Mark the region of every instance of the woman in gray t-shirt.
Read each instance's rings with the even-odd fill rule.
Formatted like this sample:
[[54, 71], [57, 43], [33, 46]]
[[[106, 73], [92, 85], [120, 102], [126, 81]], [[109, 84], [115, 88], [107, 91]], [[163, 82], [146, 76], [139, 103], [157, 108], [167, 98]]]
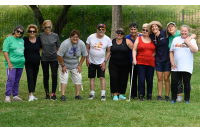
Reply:
[[[71, 72], [71, 78], [74, 85], [75, 83], [76, 93], [75, 99], [80, 100], [82, 100], [82, 98], [79, 94], [82, 82], [81, 69], [82, 63], [84, 62], [85, 58], [88, 54], [86, 50], [85, 43], [81, 40], [79, 39], [80, 35], [79, 31], [75, 30], [72, 30], [70, 34], [70, 38], [67, 39], [61, 43], [61, 47], [58, 52], [57, 55], [59, 63], [59, 74], [61, 86], [61, 99], [62, 101], [66, 101], [66, 99], [64, 95], [67, 84], [68, 79], [69, 75], [69, 72]], [[79, 57], [82, 56], [80, 62], [79, 61]]]
[[52, 82], [52, 92], [51, 99], [53, 100], [57, 100], [55, 93], [56, 92], [57, 84], [57, 72], [58, 68], [57, 53], [58, 49], [59, 51], [60, 43], [59, 36], [55, 33], [51, 32], [52, 26], [52, 24], [50, 20], [46, 20], [43, 22], [43, 26], [44, 32], [39, 34], [40, 40], [41, 38], [42, 52], [41, 61], [43, 72], [43, 81], [44, 87], [46, 94], [46, 99], [50, 100], [49, 91], [49, 64], [51, 68]]

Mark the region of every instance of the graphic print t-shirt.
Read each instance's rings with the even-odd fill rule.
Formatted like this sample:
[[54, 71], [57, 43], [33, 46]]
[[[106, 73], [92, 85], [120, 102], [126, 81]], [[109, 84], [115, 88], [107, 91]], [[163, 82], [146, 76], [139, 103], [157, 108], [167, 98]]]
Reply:
[[[3, 45], [3, 52], [8, 52], [9, 58], [11, 62], [14, 67], [12, 68], [23, 68], [24, 66], [25, 61], [24, 54], [24, 40], [21, 38], [16, 38], [11, 35], [11, 37], [7, 37], [4, 42]], [[5, 65], [7, 69], [8, 67], [8, 63], [5, 58]]]
[[105, 59], [105, 54], [107, 47], [113, 46], [112, 45], [111, 39], [108, 36], [104, 35], [105, 36], [101, 39], [99, 39], [96, 37], [96, 33], [95, 33], [91, 35], [87, 38], [87, 39], [86, 43], [90, 45], [89, 57], [89, 61], [93, 64], [94, 64], [98, 65], [103, 63]]
[[[193, 54], [189, 48], [184, 42], [185, 39], [183, 39], [180, 37], [175, 37], [177, 38], [173, 39], [172, 44], [170, 50], [174, 52], [174, 62], [177, 68], [174, 70], [170, 70], [173, 71], [181, 71], [188, 72], [192, 74], [193, 70]], [[197, 49], [198, 51], [198, 49], [195, 39], [191, 39], [190, 43], [192, 43]]]

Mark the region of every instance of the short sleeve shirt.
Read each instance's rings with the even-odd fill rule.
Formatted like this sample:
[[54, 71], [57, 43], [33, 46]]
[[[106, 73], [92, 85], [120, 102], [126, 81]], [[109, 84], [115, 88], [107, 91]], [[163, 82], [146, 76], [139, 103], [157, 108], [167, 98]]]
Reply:
[[154, 34], [150, 34], [150, 37], [154, 44], [156, 48], [156, 52], [155, 61], [159, 62], [163, 62], [169, 60], [169, 47], [168, 49], [169, 40], [166, 35], [166, 31], [165, 29], [160, 31], [160, 36], [159, 34], [158, 38], [160, 42], [159, 44]]
[[[174, 52], [174, 62], [177, 68], [174, 70], [170, 70], [173, 71], [182, 71], [189, 72], [191, 75], [193, 71], [193, 54], [190, 49], [184, 42], [185, 39], [182, 39], [181, 36], [179, 37], [177, 37], [174, 39], [173, 40], [170, 50]], [[198, 50], [197, 44], [195, 40], [196, 39], [191, 39], [190, 43], [192, 43], [197, 49]]]
[[94, 64], [98, 65], [103, 63], [105, 59], [105, 53], [107, 48], [112, 46], [112, 44], [111, 40], [108, 36], [104, 35], [104, 37], [100, 39], [99, 40], [96, 36], [96, 33], [95, 33], [91, 35], [87, 38], [87, 39], [86, 43], [90, 45], [89, 56], [89, 61], [93, 64]]
[[[58, 55], [62, 57], [63, 57], [64, 63], [67, 68], [71, 70], [77, 68], [77, 67], [79, 63], [79, 57], [81, 56], [86, 57], [88, 55], [85, 44], [82, 40], [78, 39], [80, 40], [75, 44], [72, 44], [71, 39], [69, 38], [67, 39], [61, 43], [60, 49], [59, 50], [57, 54]], [[74, 53], [75, 51], [75, 55]]]
[[[24, 40], [21, 38], [16, 38], [11, 35], [11, 37], [7, 37], [4, 41], [3, 46], [3, 52], [8, 52], [8, 55], [11, 62], [14, 67], [12, 68], [23, 68], [24, 66], [25, 61], [24, 54]], [[6, 59], [5, 60], [5, 65], [7, 69], [8, 67], [8, 63]]]

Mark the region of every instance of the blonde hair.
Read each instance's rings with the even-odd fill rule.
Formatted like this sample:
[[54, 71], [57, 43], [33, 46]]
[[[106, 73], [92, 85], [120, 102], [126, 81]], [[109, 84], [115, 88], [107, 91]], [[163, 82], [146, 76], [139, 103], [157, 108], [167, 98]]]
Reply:
[[43, 22], [43, 26], [42, 24], [43, 28], [44, 28], [46, 24], [50, 24], [52, 28], [52, 25], [53, 27], [51, 20], [46, 20]]
[[32, 24], [28, 25], [28, 26], [26, 30], [27, 34], [30, 28], [34, 28], [36, 32], [37, 35], [38, 31], [38, 30], [36, 25]]
[[143, 27], [147, 28], [148, 24], [149, 23], [144, 23], [146, 24], [143, 24], [142, 28], [145, 28]]
[[180, 29], [180, 31], [183, 27], [187, 28], [189, 33], [190, 33], [191, 29], [188, 25], [182, 25]]

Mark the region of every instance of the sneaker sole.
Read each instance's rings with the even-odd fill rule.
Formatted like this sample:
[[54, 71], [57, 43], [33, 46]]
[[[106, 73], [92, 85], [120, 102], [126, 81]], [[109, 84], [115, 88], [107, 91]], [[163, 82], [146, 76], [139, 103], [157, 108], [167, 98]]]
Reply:
[[101, 101], [106, 101], [106, 99], [101, 99]]

